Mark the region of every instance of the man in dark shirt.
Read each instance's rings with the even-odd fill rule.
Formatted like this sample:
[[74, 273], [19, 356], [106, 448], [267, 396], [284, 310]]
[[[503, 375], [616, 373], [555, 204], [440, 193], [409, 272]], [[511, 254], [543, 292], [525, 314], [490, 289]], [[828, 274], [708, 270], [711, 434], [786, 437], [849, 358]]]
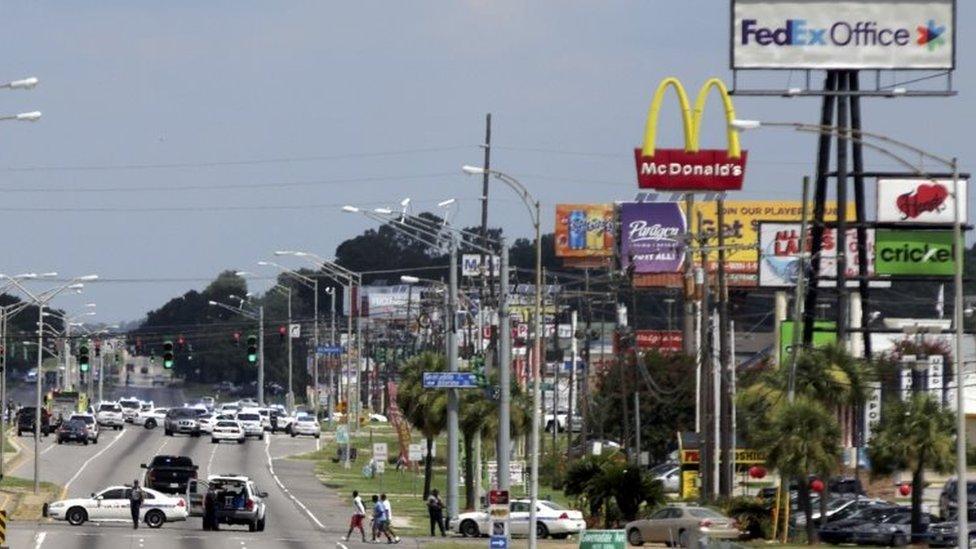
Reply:
[[138, 480], [134, 480], [129, 496], [130, 506], [130, 510], [134, 529], [138, 529], [139, 523], [141, 506], [145, 498], [145, 495], [142, 489], [140, 488]]

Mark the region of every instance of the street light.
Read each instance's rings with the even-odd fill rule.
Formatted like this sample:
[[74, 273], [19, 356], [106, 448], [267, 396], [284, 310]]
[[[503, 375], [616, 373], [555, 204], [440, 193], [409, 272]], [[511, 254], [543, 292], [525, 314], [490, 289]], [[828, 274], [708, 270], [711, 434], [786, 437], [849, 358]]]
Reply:
[[[915, 146], [884, 135], [852, 128], [794, 122], [773, 122], [754, 120], [734, 120], [729, 124], [732, 129], [740, 131], [765, 127], [793, 129], [797, 131], [828, 135], [849, 139], [878, 152], [906, 167], [919, 176], [927, 179], [931, 179], [924, 171], [887, 147], [865, 141], [871, 139], [910, 151], [923, 159], [927, 158], [950, 169], [952, 174], [953, 218], [954, 304], [953, 322], [955, 335], [954, 370], [957, 385], [956, 404], [957, 435], [956, 450], [957, 476], [960, 480], [957, 484], [958, 510], [968, 508], [966, 483], [961, 480], [966, 478], [966, 424], [962, 350], [964, 305], [963, 300], [963, 285], [961, 207], [966, 207], [960, 204], [958, 162], [956, 158], [949, 159], [938, 156]], [[967, 513], [958, 512], [958, 547], [967, 546], [969, 533]]]
[[[461, 169], [463, 173], [470, 175], [490, 175], [503, 182], [519, 195], [529, 212], [535, 231], [536, 238], [535, 293], [535, 323], [534, 346], [535, 362], [533, 370], [534, 381], [533, 386], [532, 432], [531, 445], [531, 482], [530, 495], [529, 542], [530, 549], [535, 549], [537, 545], [536, 520], [536, 510], [538, 501], [540, 426], [542, 356], [541, 352], [542, 322], [542, 270], [541, 262], [542, 252], [540, 204], [522, 183], [515, 178], [503, 172], [465, 164]], [[502, 382], [502, 392], [508, 390], [507, 383]], [[507, 471], [499, 471], [499, 475], [507, 476]]]
[[30, 112], [21, 113], [13, 115], [0, 116], [0, 121], [5, 121], [9, 120], [13, 121], [32, 122], [36, 122], [41, 118], [42, 114], [40, 111], [32, 111]]
[[33, 89], [39, 83], [39, 79], [35, 77], [29, 77], [22, 79], [14, 80], [1, 85], [0, 84], [0, 89]]

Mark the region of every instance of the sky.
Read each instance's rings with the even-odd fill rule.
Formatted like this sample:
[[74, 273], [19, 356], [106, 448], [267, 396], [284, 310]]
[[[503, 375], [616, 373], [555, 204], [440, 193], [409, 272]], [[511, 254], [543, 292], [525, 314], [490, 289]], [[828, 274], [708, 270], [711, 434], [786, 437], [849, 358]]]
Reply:
[[[64, 277], [98, 272], [103, 280], [53, 303], [73, 313], [96, 301], [101, 322], [131, 321], [190, 289], [201, 289], [222, 269], [243, 269], [273, 275], [255, 264], [277, 249], [308, 250], [330, 258], [338, 244], [377, 223], [341, 211], [341, 205], [394, 206], [407, 196], [418, 213], [449, 197], [458, 199], [453, 220], [469, 226], [480, 222], [480, 179], [461, 174], [461, 165], [481, 163], [485, 113], [492, 113], [492, 167], [517, 177], [543, 203], [543, 228], [552, 231], [555, 203], [629, 200], [637, 191], [631, 150], [640, 144], [648, 105], [658, 81], [677, 75], [693, 93], [709, 76], [732, 80], [728, 64], [728, 3], [718, 0], [546, 1], [478, 0], [387, 2], [250, 1], [170, 2], [14, 0], [0, 6], [4, 56], [0, 56], [0, 81], [36, 75], [42, 82], [32, 91], [0, 90], [0, 114], [42, 110], [40, 123], [0, 122], [0, 221], [4, 228], [2, 273], [58, 271]], [[964, 171], [976, 150], [969, 121], [976, 112], [970, 64], [972, 12], [960, 3], [956, 98], [868, 99], [864, 105], [864, 127], [961, 160]], [[815, 139], [770, 129], [742, 135], [750, 155], [743, 199], [799, 199], [801, 176], [814, 173]], [[739, 118], [816, 122], [818, 99], [736, 98]], [[518, 237], [531, 235], [531, 223], [515, 195], [498, 184], [490, 192], [489, 222]], [[750, 84], [786, 89], [802, 81], [802, 73], [747, 74]], [[703, 129], [703, 146], [722, 146], [724, 138], [716, 100]], [[662, 114], [661, 146], [681, 144], [673, 103]], [[869, 156], [868, 168], [893, 168], [889, 162]]]

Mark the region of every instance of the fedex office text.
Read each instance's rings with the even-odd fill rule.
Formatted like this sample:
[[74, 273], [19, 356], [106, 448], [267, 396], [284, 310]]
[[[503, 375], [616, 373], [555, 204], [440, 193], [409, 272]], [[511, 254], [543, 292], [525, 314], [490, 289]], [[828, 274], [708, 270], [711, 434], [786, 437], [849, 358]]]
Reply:
[[838, 21], [827, 27], [818, 28], [809, 27], [805, 19], [787, 19], [781, 27], [761, 27], [756, 19], [743, 19], [741, 23], [741, 45], [748, 45], [752, 42], [761, 46], [841, 46], [908, 46], [911, 42], [911, 31], [906, 28], [894, 28], [880, 27], [876, 21], [860, 21], [856, 22]]

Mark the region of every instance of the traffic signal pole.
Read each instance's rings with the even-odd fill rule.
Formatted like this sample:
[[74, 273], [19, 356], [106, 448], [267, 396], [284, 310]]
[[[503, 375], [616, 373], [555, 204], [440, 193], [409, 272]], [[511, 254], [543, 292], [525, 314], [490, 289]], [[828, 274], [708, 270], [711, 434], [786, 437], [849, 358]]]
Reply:
[[265, 357], [264, 348], [265, 344], [264, 339], [264, 305], [258, 305], [258, 322], [259, 326], [258, 347], [259, 356], [258, 357], [258, 365], [257, 394], [259, 406], [265, 406], [264, 391], [264, 377]]

